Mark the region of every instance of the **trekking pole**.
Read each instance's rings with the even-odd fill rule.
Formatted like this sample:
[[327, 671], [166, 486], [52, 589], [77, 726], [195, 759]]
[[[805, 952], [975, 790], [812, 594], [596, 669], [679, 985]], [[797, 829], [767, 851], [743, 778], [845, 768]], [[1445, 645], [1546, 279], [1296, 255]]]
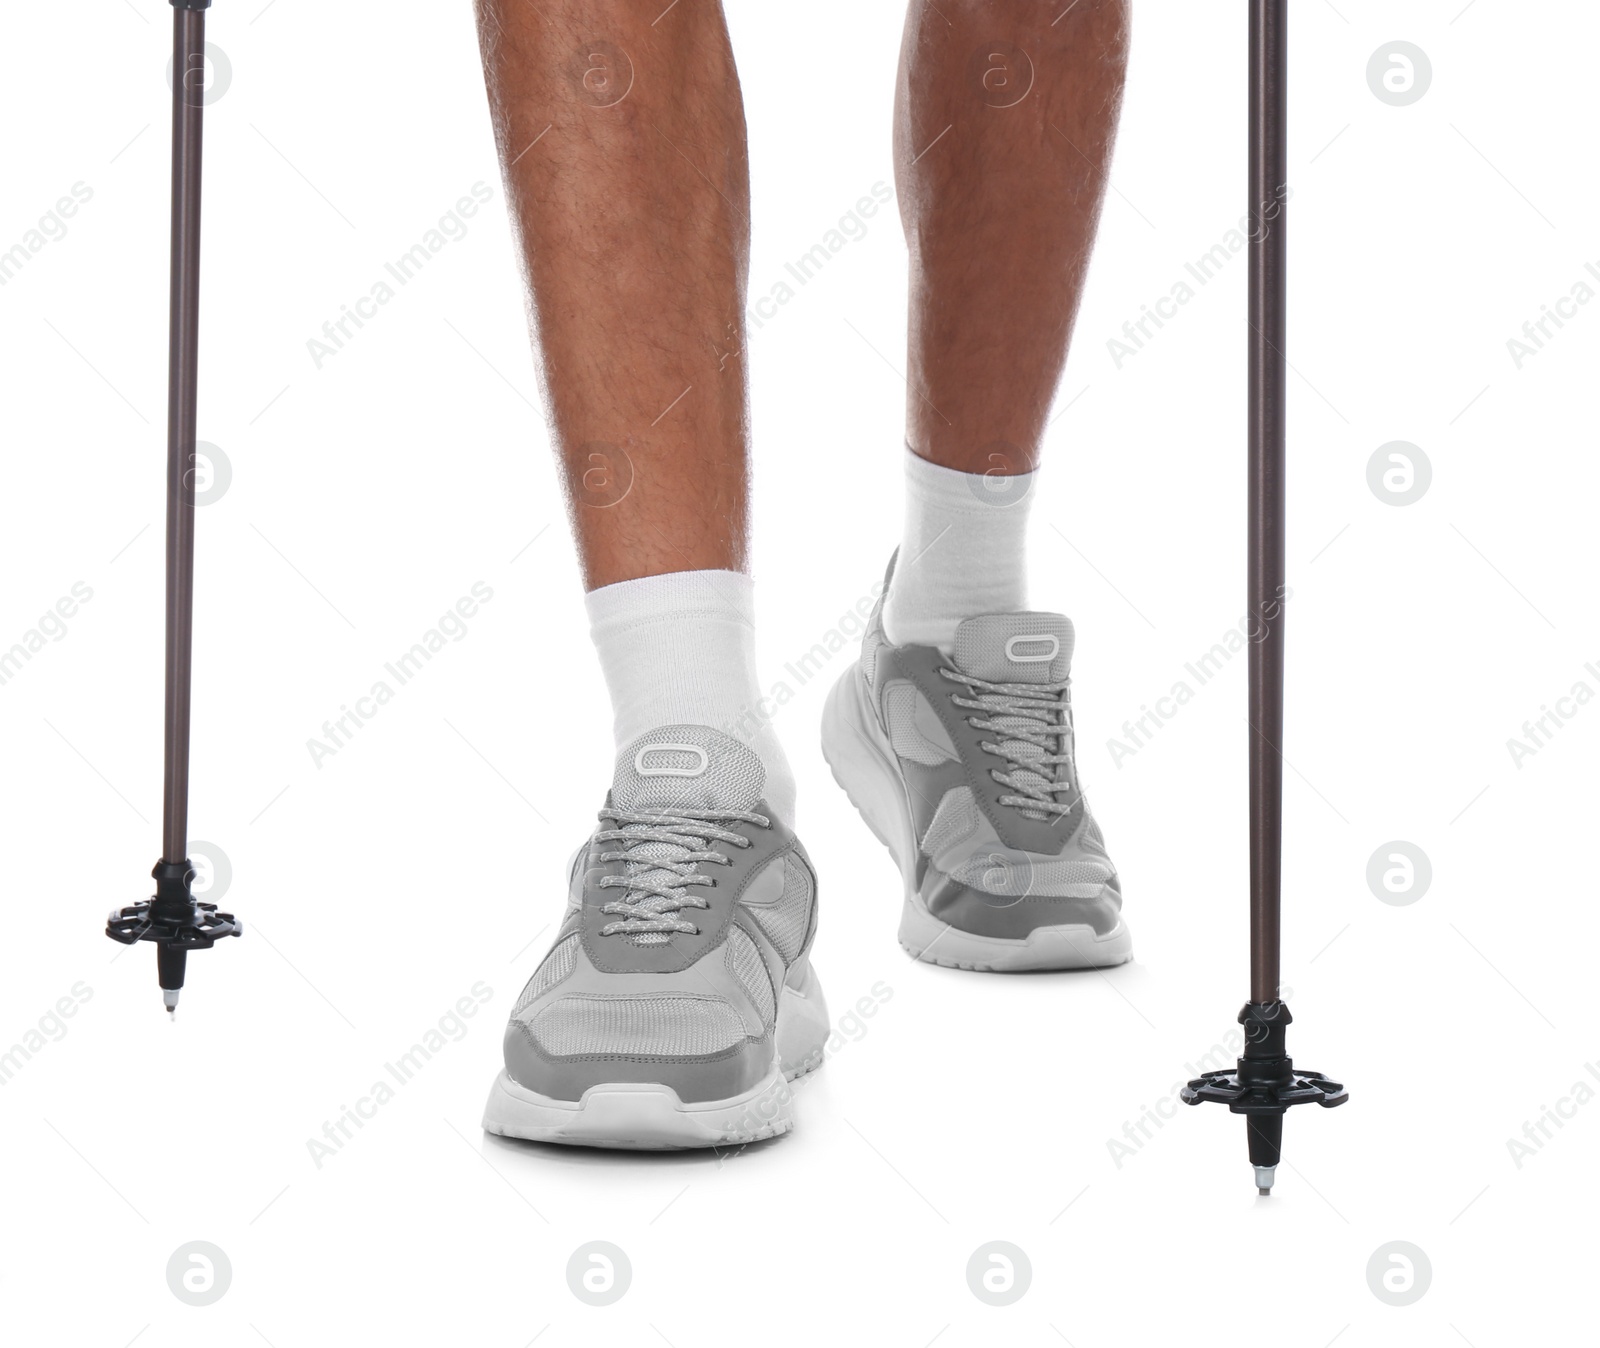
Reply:
[[162, 853], [152, 872], [157, 887], [151, 900], [112, 912], [105, 933], [125, 945], [147, 940], [156, 944], [159, 981], [168, 1013], [176, 1012], [188, 951], [209, 948], [217, 939], [242, 933], [242, 925], [212, 904], [196, 902], [190, 889], [196, 874], [186, 853], [191, 699], [199, 261], [203, 111], [205, 91], [205, 11], [211, 0], [170, 0], [174, 10], [173, 47], [172, 178], [167, 481], [164, 791]]
[[1343, 1085], [1312, 1071], [1295, 1071], [1285, 1043], [1290, 1011], [1280, 1000], [1283, 677], [1284, 673], [1285, 527], [1286, 261], [1284, 203], [1286, 184], [1286, 0], [1249, 0], [1249, 169], [1250, 215], [1248, 321], [1248, 600], [1252, 623], [1263, 633], [1249, 650], [1250, 999], [1239, 1014], [1246, 1044], [1234, 1070], [1212, 1072], [1189, 1082], [1181, 1094], [1185, 1103], [1220, 1102], [1246, 1118], [1250, 1159], [1260, 1196], [1270, 1195], [1281, 1154], [1283, 1115], [1293, 1105], [1315, 1102], [1333, 1108], [1349, 1098]]

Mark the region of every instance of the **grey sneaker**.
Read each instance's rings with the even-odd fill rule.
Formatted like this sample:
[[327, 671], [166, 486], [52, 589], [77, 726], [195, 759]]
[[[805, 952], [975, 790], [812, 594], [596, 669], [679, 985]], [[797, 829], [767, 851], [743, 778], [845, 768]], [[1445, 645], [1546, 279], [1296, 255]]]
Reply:
[[556, 939], [514, 1006], [504, 1039], [505, 1068], [492, 1086], [483, 1125], [488, 1132], [521, 1138], [615, 1148], [666, 1149], [748, 1142], [788, 1131], [793, 1119], [789, 1080], [822, 1064], [828, 1015], [808, 954], [816, 927], [816, 880], [809, 858], [791, 830], [761, 800], [766, 774], [757, 754], [733, 738], [707, 727], [679, 725], [653, 730], [620, 753], [599, 829], [572, 862], [567, 909]]
[[1122, 917], [1119, 880], [1079, 784], [1075, 762], [1069, 676], [1074, 627], [1064, 615], [1028, 612], [980, 616], [961, 623], [951, 658], [930, 647], [889, 645], [883, 632], [881, 599], [863, 638], [862, 657], [832, 688], [823, 715], [822, 748], [836, 779], [898, 863], [906, 885], [899, 941], [916, 959], [983, 972], [1115, 966], [1132, 959], [1131, 938]]

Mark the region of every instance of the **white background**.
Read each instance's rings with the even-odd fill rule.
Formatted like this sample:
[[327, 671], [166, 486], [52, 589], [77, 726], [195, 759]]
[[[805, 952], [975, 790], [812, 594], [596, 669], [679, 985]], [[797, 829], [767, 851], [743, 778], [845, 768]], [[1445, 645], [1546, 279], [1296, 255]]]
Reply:
[[[78, 581], [94, 596], [0, 691], [6, 932], [0, 943], [0, 1049], [44, 1031], [0, 1088], [0, 1318], [17, 1344], [561, 1344], [1235, 1342], [1251, 1306], [1290, 1344], [1528, 1343], [1583, 1329], [1600, 1105], [1573, 1096], [1600, 1053], [1593, 999], [1595, 703], [1518, 766], [1506, 742], [1580, 680], [1600, 691], [1591, 550], [1597, 475], [1591, 394], [1600, 306], [1588, 305], [1519, 369], [1505, 343], [1597, 260], [1592, 57], [1600, 21], [1586, 6], [1296, 0], [1292, 18], [1291, 500], [1285, 956], [1296, 1059], [1349, 1082], [1348, 1107], [1291, 1115], [1278, 1194], [1255, 1201], [1240, 1121], [1217, 1108], [1176, 1112], [1174, 1089], [1229, 1031], [1246, 991], [1245, 682], [1241, 656], [1120, 766], [1106, 744], [1243, 617], [1245, 261], [1237, 258], [1120, 370], [1106, 346], [1244, 214], [1245, 5], [1140, 2], [1115, 170], [1030, 535], [1034, 604], [1074, 616], [1080, 762], [1123, 879], [1138, 962], [1111, 974], [992, 978], [910, 963], [895, 944], [900, 880], [829, 778], [816, 745], [824, 689], [853, 653], [802, 687], [784, 672], [873, 587], [898, 533], [905, 249], [888, 210], [751, 339], [760, 638], [766, 677], [796, 692], [778, 722], [801, 782], [801, 830], [822, 873], [816, 956], [842, 1046], [798, 1095], [795, 1133], [736, 1153], [641, 1157], [507, 1144], [477, 1129], [505, 1018], [560, 912], [562, 860], [591, 827], [609, 775], [609, 721], [540, 412], [469, 6], [219, 0], [208, 33], [232, 61], [232, 86], [207, 114], [200, 433], [232, 461], [232, 487], [199, 515], [193, 834], [226, 852], [245, 938], [195, 958], [176, 1025], [162, 1014], [149, 948], [122, 953], [100, 934], [105, 911], [143, 897], [158, 849], [170, 11], [154, 0], [13, 6], [0, 79], [7, 159], [0, 248], [11, 247], [78, 181], [93, 198], [0, 289], [5, 444], [0, 647], [19, 640]], [[781, 5], [729, 4], [751, 130], [757, 294], [893, 169], [888, 125], [902, 14], [889, 0]], [[479, 580], [494, 591], [468, 630], [320, 769], [305, 744]], [[481, 180], [493, 202], [321, 370], [305, 344]], [[493, 994], [467, 1028], [319, 1169], [307, 1145], [480, 980]], [[634, 1271], [621, 1301], [594, 1309], [567, 1288], [568, 1256], [591, 1239], [622, 1247]], [[195, 1309], [168, 1291], [168, 1256], [194, 1239], [219, 1245], [233, 1266], [226, 1296]], [[1398, 38], [1428, 53], [1432, 85], [1412, 106], [1387, 106], [1367, 86], [1368, 58]], [[968, 1291], [967, 1259], [991, 1239], [1025, 1250], [1033, 1286], [1003, 1310]], [[1434, 476], [1418, 503], [1396, 508], [1368, 488], [1368, 459], [1393, 439], [1421, 446]], [[1416, 903], [1382, 904], [1367, 885], [1368, 858], [1395, 839], [1426, 853], [1433, 883]], [[1403, 1309], [1369, 1290], [1368, 1259], [1397, 1239], [1426, 1251], [1432, 1285]], [[1507, 1141], [1558, 1105], [1572, 1116], [1516, 1162]], [[892, 992], [869, 1020], [848, 1014], [879, 983]]]

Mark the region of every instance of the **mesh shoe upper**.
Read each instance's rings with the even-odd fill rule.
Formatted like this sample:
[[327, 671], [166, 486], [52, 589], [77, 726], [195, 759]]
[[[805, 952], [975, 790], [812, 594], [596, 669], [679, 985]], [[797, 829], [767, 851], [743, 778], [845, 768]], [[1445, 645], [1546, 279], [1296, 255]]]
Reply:
[[905, 783], [919, 849], [916, 883], [928, 910], [952, 925], [985, 936], [1022, 937], [1041, 925], [1085, 924], [1104, 935], [1120, 921], [1120, 883], [1077, 779], [1069, 682], [1075, 630], [1065, 615], [1030, 612], [979, 616], [959, 624], [951, 656], [930, 647], [890, 645], [881, 629], [881, 602], [863, 646], [863, 676]]

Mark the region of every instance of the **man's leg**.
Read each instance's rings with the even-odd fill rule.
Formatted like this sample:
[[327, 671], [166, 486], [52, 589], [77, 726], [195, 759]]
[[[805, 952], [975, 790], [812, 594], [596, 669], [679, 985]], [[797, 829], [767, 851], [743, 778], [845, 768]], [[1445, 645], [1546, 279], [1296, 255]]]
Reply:
[[754, 744], [785, 814], [792, 814], [793, 782], [775, 738], [758, 718], [747, 557], [747, 414], [743, 316], [749, 241], [749, 188], [741, 93], [719, 5], [684, 4], [658, 23], [628, 0], [479, 0], [480, 36], [497, 138], [520, 231], [544, 395], [564, 465], [571, 515], [588, 588], [591, 623], [614, 703], [618, 748], [661, 724], [688, 722], [733, 729]]
[[1128, 55], [1128, 0], [1062, 0], [1055, 7], [1032, 0], [910, 0], [902, 52], [895, 133], [897, 185], [911, 260], [907, 431], [908, 513], [899, 569], [885, 613], [890, 637], [948, 646], [962, 617], [1025, 608], [1024, 537], [1033, 470], [1072, 330], [1105, 189]]
[[1128, 13], [1122, 0], [911, 0], [897, 100], [896, 169], [911, 261], [905, 530], [886, 598], [864, 637], [862, 660], [834, 688], [824, 713], [823, 746], [838, 780], [897, 858], [906, 887], [899, 938], [911, 953], [928, 962], [990, 971], [1103, 967], [1132, 958], [1118, 879], [1077, 779], [1070, 694], [1074, 628], [1063, 614], [1026, 611], [1024, 531], [1040, 444], [1074, 319], [1105, 182], [1125, 67]]
[[692, 3], [653, 27], [642, 6], [622, 0], [479, 0], [481, 44], [498, 144], [521, 234], [546, 402], [562, 456], [587, 589], [669, 572], [705, 569], [742, 570], [746, 563], [746, 382], [743, 355], [743, 312], [749, 241], [749, 194], [743, 102], [719, 5]]
[[[786, 1079], [820, 1064], [829, 1022], [808, 958], [816, 893], [814, 873], [792, 832], [794, 781], [771, 729], [759, 716], [746, 545], [746, 401], [742, 319], [748, 255], [748, 178], [741, 98], [720, 6], [700, 0], [662, 12], [623, 0], [479, 0], [480, 34], [496, 133], [520, 233], [546, 401], [563, 461], [594, 639], [612, 700], [617, 761], [600, 827], [574, 866], [558, 937], [515, 1005], [483, 1125], [497, 1134], [619, 1148], [715, 1146], [784, 1132], [792, 1116]], [[585, 699], [575, 693], [560, 714], [586, 717]]]

